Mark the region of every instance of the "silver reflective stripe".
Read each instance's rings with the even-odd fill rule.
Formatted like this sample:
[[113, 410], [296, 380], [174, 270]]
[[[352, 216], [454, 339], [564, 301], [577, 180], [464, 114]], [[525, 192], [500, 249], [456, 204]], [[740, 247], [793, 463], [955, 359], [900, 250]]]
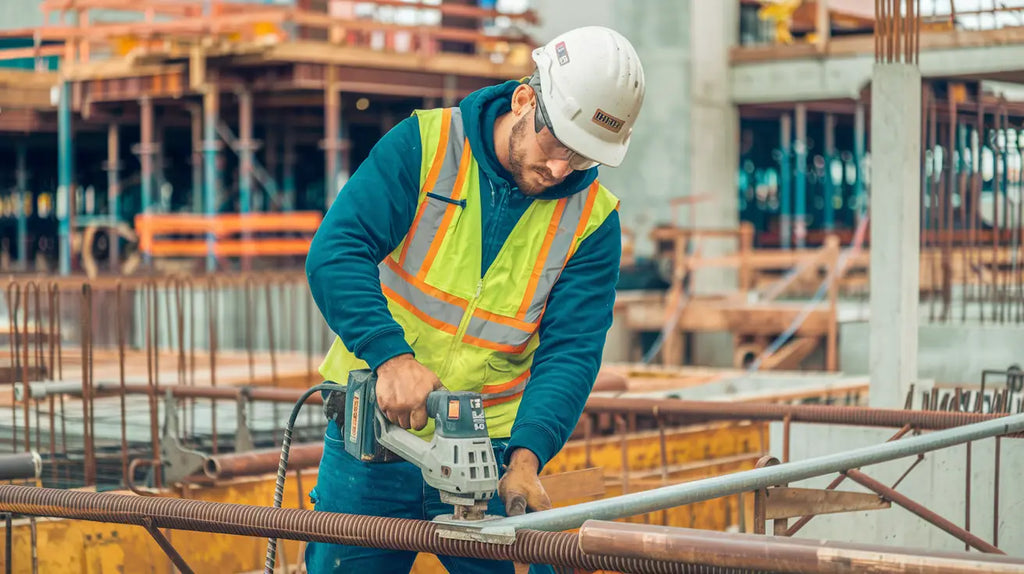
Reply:
[[494, 343], [516, 347], [525, 345], [533, 333], [529, 331], [525, 331], [511, 326], [507, 326], [496, 322], [490, 321], [473, 316], [466, 331], [468, 335]]
[[527, 377], [520, 383], [515, 386], [497, 393], [486, 393], [486, 386], [484, 389], [483, 400], [489, 400], [500, 399], [513, 396], [523, 392], [531, 377]]
[[379, 265], [380, 278], [382, 285], [386, 286], [420, 311], [434, 319], [457, 329], [461, 321], [464, 311], [461, 307], [432, 296], [420, 290], [401, 277], [384, 262]]
[[[406, 271], [413, 275], [418, 273], [429, 251], [432, 241], [439, 231], [445, 213], [451, 204], [440, 199], [424, 197], [423, 212], [412, 237], [406, 238], [409, 242], [403, 266]], [[430, 193], [450, 199], [454, 192], [454, 185], [457, 178], [465, 141], [461, 110], [457, 107], [451, 109], [451, 116], [448, 143], [442, 165], [435, 184]]]
[[585, 192], [576, 193], [568, 199], [560, 220], [535, 290], [524, 320], [528, 322], [534, 323], [539, 321], [548, 296], [564, 265], [575, 236], [576, 231], [591, 191], [589, 187]]

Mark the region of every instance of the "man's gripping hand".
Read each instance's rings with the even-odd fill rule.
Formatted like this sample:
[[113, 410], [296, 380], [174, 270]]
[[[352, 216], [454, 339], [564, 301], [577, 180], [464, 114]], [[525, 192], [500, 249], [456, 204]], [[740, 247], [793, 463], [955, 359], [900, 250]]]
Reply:
[[442, 388], [442, 384], [435, 374], [409, 354], [403, 354], [386, 361], [377, 368], [376, 394], [378, 405], [388, 420], [402, 428], [420, 430], [426, 426], [428, 419], [426, 408], [426, 399], [430, 392]]
[[533, 452], [524, 448], [518, 448], [511, 455], [508, 467], [498, 486], [498, 495], [504, 500], [507, 516], [514, 516], [524, 514], [528, 508], [533, 511], [547, 510], [551, 508], [551, 502], [538, 477], [539, 461]]

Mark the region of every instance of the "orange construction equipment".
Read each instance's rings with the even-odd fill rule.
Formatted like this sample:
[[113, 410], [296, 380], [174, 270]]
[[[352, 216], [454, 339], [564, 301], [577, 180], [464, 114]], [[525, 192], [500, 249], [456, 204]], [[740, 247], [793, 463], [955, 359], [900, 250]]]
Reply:
[[139, 214], [134, 218], [140, 252], [155, 257], [205, 257], [208, 253], [208, 237], [212, 237], [213, 254], [218, 257], [302, 256], [307, 253], [311, 240], [322, 219], [321, 213], [313, 210], [279, 213], [222, 214], [214, 216], [190, 214]]

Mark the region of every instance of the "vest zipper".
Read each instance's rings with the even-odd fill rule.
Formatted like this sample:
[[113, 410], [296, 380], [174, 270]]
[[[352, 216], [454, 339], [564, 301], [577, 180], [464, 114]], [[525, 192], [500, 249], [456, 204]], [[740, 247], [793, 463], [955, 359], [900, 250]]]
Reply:
[[478, 282], [475, 294], [470, 301], [462, 318], [447, 355], [443, 368], [444, 375], [439, 377], [443, 382], [449, 374], [460, 343], [467, 330], [474, 312], [477, 306], [481, 294], [484, 281], [482, 276]]

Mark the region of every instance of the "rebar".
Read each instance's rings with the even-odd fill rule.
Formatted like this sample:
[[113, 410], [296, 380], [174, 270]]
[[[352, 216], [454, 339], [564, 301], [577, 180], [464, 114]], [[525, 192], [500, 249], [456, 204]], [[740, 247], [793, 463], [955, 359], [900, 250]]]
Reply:
[[758, 567], [780, 572], [830, 573], [836, 572], [909, 573], [933, 573], [1020, 572], [1024, 565], [1023, 559], [909, 548], [816, 540], [803, 540], [753, 534], [746, 534], [590, 520], [583, 524], [579, 532], [580, 548], [587, 553], [596, 552], [616, 556], [707, 563], [725, 567]]
[[520, 531], [512, 544], [496, 544], [439, 537], [437, 523], [417, 520], [321, 512], [308, 510], [254, 506], [162, 497], [149, 497], [7, 485], [0, 485], [0, 508], [17, 514], [54, 517], [145, 526], [149, 519], [153, 527], [268, 538], [275, 538], [418, 552], [535, 564], [551, 564], [583, 569], [643, 573], [674, 573], [729, 574], [759, 571], [690, 563], [586, 554], [578, 547], [578, 537], [572, 533]]
[[541, 530], [566, 530], [579, 527], [587, 519], [608, 519], [641, 514], [655, 510], [756, 490], [778, 484], [785, 484], [834, 472], [839, 472], [867, 465], [880, 463], [972, 441], [1024, 431], [1024, 414], [1018, 414], [904, 439], [814, 458], [663, 487], [627, 495], [501, 519], [487, 525], [486, 529], [495, 531], [525, 528]]
[[[958, 412], [921, 411], [859, 407], [774, 404], [760, 403], [734, 403], [728, 402], [592, 397], [587, 401], [584, 413], [590, 414], [613, 413], [635, 413], [653, 417], [660, 416], [671, 422], [696, 422], [716, 420], [745, 420], [784, 421], [788, 415], [793, 423], [818, 423], [893, 428], [899, 428], [906, 424], [920, 430], [941, 430], [1001, 418], [1005, 415]], [[1023, 437], [1024, 433], [1015, 432], [1008, 435], [1017, 438]]]

